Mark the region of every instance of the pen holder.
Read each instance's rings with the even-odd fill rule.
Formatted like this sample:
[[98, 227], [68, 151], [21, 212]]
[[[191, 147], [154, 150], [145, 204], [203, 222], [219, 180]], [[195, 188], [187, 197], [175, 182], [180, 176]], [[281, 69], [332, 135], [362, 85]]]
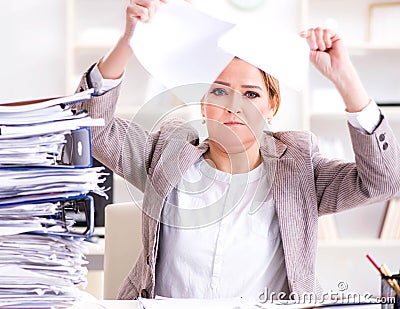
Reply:
[[397, 275], [386, 276], [382, 276], [381, 279], [381, 297], [380, 301], [381, 305], [381, 309], [400, 309], [400, 298], [398, 294], [399, 292], [400, 294], [400, 285], [399, 287], [400, 279], [400, 274], [395, 274]]

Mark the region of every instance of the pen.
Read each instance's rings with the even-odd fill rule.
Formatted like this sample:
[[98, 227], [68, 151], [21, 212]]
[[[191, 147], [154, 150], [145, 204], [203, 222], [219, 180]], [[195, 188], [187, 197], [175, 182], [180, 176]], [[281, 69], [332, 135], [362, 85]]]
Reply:
[[[391, 275], [389, 271], [387, 266], [384, 264], [380, 266], [373, 260], [371, 256], [367, 254], [366, 256], [367, 258], [380, 273], [381, 275], [386, 277], [390, 277]], [[394, 290], [399, 297], [400, 297], [400, 287], [396, 279], [387, 278], [385, 279], [388, 283]]]
[[[391, 280], [393, 283], [394, 287], [393, 287], [399, 297], [400, 297], [400, 287], [397, 280], [396, 279], [388, 279], [388, 281]], [[382, 272], [386, 276], [390, 277], [391, 275], [391, 273], [388, 268], [385, 264], [382, 264], [381, 268]]]

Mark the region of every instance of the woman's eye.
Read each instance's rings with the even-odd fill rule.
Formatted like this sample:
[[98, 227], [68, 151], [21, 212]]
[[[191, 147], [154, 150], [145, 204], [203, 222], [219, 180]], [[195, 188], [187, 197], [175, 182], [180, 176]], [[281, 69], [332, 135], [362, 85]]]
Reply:
[[248, 91], [244, 94], [247, 98], [252, 99], [256, 98], [261, 96], [256, 92], [252, 91]]
[[221, 96], [226, 95], [228, 94], [226, 90], [221, 88], [216, 88], [212, 90], [211, 93], [217, 96]]

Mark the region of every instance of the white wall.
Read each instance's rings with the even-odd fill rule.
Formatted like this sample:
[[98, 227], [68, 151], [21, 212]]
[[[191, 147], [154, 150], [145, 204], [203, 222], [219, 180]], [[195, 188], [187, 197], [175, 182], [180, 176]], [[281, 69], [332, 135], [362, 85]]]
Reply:
[[58, 0], [26, 0], [10, 1], [0, 0], [0, 30], [1, 35], [0, 62], [0, 85], [0, 101], [6, 101], [36, 97], [64, 95], [64, 70], [65, 44], [64, 1]]

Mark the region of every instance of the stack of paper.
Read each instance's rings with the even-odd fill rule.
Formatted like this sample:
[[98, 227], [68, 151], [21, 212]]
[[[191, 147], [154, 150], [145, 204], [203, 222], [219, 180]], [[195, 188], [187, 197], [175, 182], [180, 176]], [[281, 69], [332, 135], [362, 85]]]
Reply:
[[104, 182], [106, 178], [99, 178], [99, 176], [104, 176], [107, 174], [100, 172], [104, 169], [101, 167], [72, 169], [56, 168], [20, 169], [0, 169], [0, 206], [6, 204], [25, 201], [27, 200], [32, 201], [53, 198], [61, 198], [89, 193], [89, 190], [105, 197], [104, 189], [97, 184], [100, 182]]
[[[91, 168], [90, 126], [103, 124], [103, 119], [91, 119], [86, 112], [74, 112], [70, 105], [90, 98], [92, 90], [72, 96], [54, 99], [0, 104], [0, 307], [21, 308], [68, 307], [79, 298], [79, 285], [85, 285], [87, 272], [85, 254], [84, 239], [92, 234], [94, 227], [94, 211], [93, 198], [86, 195], [91, 192], [105, 196], [105, 188], [101, 186], [105, 179], [106, 174], [102, 172], [102, 168]], [[85, 221], [86, 229], [74, 229], [77, 219]]]
[[83, 265], [87, 264], [83, 253], [84, 245], [83, 241], [71, 238], [53, 237], [36, 235], [22, 234], [13, 236], [2, 236], [0, 239], [0, 306], [4, 307], [8, 306], [13, 307], [47, 307], [51, 306], [64, 307], [72, 304], [78, 297], [77, 285], [86, 283], [87, 268]]
[[18, 102], [8, 102], [0, 104], [0, 167], [13, 166], [45, 166], [56, 165], [58, 159], [62, 153], [65, 145], [67, 143], [66, 136], [81, 127], [100, 125], [105, 124], [102, 119], [93, 119], [89, 117], [86, 111], [75, 112], [71, 107], [71, 104], [80, 102], [89, 98], [93, 92], [93, 89], [70, 96], [48, 100], [41, 100]]

